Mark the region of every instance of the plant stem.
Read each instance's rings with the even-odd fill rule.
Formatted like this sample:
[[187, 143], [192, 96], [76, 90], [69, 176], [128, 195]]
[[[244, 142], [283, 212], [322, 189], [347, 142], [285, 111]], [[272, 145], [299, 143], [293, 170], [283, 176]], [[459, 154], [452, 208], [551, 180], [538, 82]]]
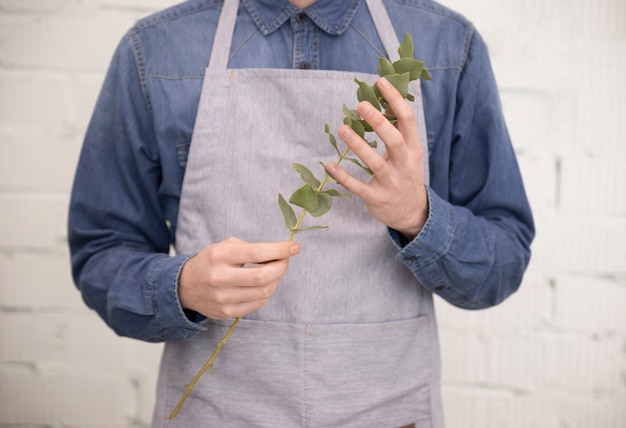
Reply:
[[[301, 213], [291, 231], [291, 233], [287, 241], [292, 241], [296, 234], [307, 212], [306, 208], [304, 208]], [[347, 155], [351, 149], [346, 148], [340, 156], [336, 163], [338, 166]], [[316, 190], [316, 192], [320, 192], [329, 180], [325, 177]]]
[[[213, 353], [209, 359], [197, 373], [187, 387], [183, 395], [169, 417], [170, 420], [175, 418], [200, 377], [204, 374], [204, 372], [212, 366], [214, 361], [219, 353], [230, 337], [232, 333], [242, 318], [241, 316], [236, 318], [223, 338], [217, 345]], [[287, 241], [292, 241], [300, 226], [307, 212], [308, 211], [304, 208], [301, 213], [296, 222]], [[336, 164], [339, 165], [347, 155], [351, 149], [346, 148], [341, 154]], [[316, 190], [316, 192], [320, 192], [329, 180], [325, 177]]]
[[234, 321], [224, 337], [218, 344], [215, 350], [210, 358], [194, 377], [190, 384], [186, 388], [185, 392], [172, 412], [169, 417], [170, 420], [175, 418], [181, 408], [197, 382], [204, 372], [212, 366], [215, 359], [227, 341], [241, 319], [241, 317], [237, 317]]

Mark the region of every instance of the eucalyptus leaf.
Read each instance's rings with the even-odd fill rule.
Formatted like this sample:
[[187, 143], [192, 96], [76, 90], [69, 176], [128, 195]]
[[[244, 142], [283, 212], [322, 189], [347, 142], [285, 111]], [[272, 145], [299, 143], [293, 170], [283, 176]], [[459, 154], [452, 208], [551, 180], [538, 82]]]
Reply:
[[285, 226], [290, 230], [296, 225], [297, 219], [295, 214], [291, 206], [287, 202], [282, 195], [279, 193], [278, 201], [282, 214], [284, 218]]
[[365, 101], [369, 102], [375, 108], [380, 111], [381, 107], [378, 101], [375, 93], [373, 87], [366, 83], [355, 78], [355, 82], [359, 85], [357, 92], [357, 98], [360, 102]]
[[345, 119], [344, 117], [344, 124], [348, 125], [351, 128], [362, 138], [364, 138], [365, 134], [365, 129], [363, 125], [361, 124], [360, 120], [354, 120], [354, 119], [350, 117], [346, 117]]
[[373, 128], [363, 119], [358, 120], [358, 121], [363, 127], [364, 131], [367, 132], [373, 132]]
[[409, 80], [416, 80], [420, 77], [422, 69], [424, 68], [424, 63], [415, 59], [411, 58], [402, 58], [392, 64], [396, 74], [409, 73]]
[[331, 145], [335, 150], [340, 157], [341, 153], [337, 145], [337, 141], [335, 136], [330, 132], [329, 124], [325, 124], [325, 132], [327, 133]]
[[350, 109], [344, 104], [342, 108], [342, 110], [345, 116], [357, 120], [361, 119], [360, 115], [356, 109]]
[[309, 183], [305, 183], [305, 184], [294, 192], [291, 196], [289, 200], [290, 203], [298, 206], [309, 211], [313, 211], [317, 209], [317, 205], [318, 199], [315, 191]]
[[311, 216], [315, 217], [319, 217], [323, 215], [329, 211], [332, 205], [332, 197], [326, 193], [320, 192], [315, 194], [316, 200], [315, 207], [307, 208], [307, 210]]
[[330, 195], [328, 196], [337, 197], [341, 197], [345, 199], [351, 199], [350, 195], [345, 193], [342, 193], [335, 189], [328, 189], [319, 193], [324, 193]]
[[383, 57], [379, 57], [379, 62], [377, 68], [378, 75], [382, 77], [390, 74], [394, 74], [395, 72], [394, 68], [392, 64], [387, 58]]
[[298, 232], [301, 231], [311, 231], [316, 230], [327, 229], [330, 227], [328, 226], [308, 226], [310, 227], [296, 229], [292, 229], [290, 230]]
[[354, 158], [350, 158], [346, 157], [344, 159], [349, 161], [353, 163], [358, 166], [369, 175], [372, 176], [374, 176], [374, 172], [368, 167], [360, 162], [359, 160]]
[[396, 88], [403, 98], [407, 98], [406, 97], [408, 93], [409, 77], [409, 73], [404, 73], [400, 74], [395, 74], [387, 76], [386, 77], [390, 84]]
[[305, 183], [309, 183], [315, 190], [320, 187], [321, 183], [306, 166], [305, 166], [296, 162], [292, 163], [292, 168], [300, 174]]
[[421, 71], [420, 79], [423, 80], [432, 80], [432, 78], [429, 72], [426, 68], [423, 68]]
[[412, 39], [409, 33], [406, 33], [405, 36], [398, 49], [398, 53], [401, 59], [402, 58], [413, 58], [413, 56], [414, 48]]

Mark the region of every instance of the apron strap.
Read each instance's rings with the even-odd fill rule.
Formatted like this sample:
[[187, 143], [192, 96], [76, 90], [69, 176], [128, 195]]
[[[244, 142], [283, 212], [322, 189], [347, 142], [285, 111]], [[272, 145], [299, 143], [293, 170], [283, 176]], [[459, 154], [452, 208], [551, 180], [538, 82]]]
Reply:
[[208, 67], [212, 69], [226, 69], [230, 53], [231, 43], [239, 7], [239, 0], [224, 0], [213, 43]]
[[382, 0], [366, 0], [366, 3], [375, 26], [384, 48], [390, 61], [393, 62], [399, 59], [399, 55], [397, 51], [399, 45], [399, 41], [394, 29], [393, 25], [390, 20], [389, 16], [383, 4]]
[[[224, 0], [212, 48], [209, 64], [209, 68], [214, 69], [226, 69], [230, 53], [231, 43], [239, 7], [239, 0]], [[384, 6], [381, 0], [366, 0], [367, 5], [375, 26], [388, 57], [392, 62], [398, 59], [397, 49], [399, 42], [395, 31]]]

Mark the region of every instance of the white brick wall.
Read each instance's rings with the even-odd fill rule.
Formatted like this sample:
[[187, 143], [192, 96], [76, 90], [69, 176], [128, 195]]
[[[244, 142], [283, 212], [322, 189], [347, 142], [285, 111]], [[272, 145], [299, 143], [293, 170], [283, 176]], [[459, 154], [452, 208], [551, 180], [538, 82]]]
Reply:
[[[499, 307], [479, 312], [462, 311], [438, 301], [443, 358], [444, 396], [448, 428], [621, 428], [626, 426], [626, 143], [623, 128], [626, 112], [626, 3], [622, 0], [448, 0], [444, 2], [474, 20], [489, 45], [511, 131], [539, 227], [531, 266], [519, 293]], [[0, 427], [127, 428], [149, 425], [160, 347], [117, 337], [91, 312], [85, 308], [71, 282], [65, 236], [66, 209], [73, 171], [84, 131], [112, 51], [126, 29], [138, 18], [175, 2], [169, 0], [0, 0], [0, 279]]]

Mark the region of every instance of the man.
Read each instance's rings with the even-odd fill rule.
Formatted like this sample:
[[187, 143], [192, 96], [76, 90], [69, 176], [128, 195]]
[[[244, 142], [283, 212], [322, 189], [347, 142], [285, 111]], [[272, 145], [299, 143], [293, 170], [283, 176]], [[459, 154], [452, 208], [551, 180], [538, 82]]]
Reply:
[[[114, 57], [84, 143], [71, 202], [69, 228], [74, 278], [86, 301], [118, 334], [149, 341], [165, 341], [153, 426], [365, 427], [443, 426], [439, 377], [439, 351], [432, 293], [459, 307], [474, 309], [497, 305], [517, 289], [527, 264], [535, 228], [501, 111], [496, 86], [483, 40], [463, 17], [429, 0], [384, 1], [243, 1], [191, 0], [140, 21], [123, 39]], [[417, 101], [408, 105], [383, 78], [376, 83], [399, 122], [394, 127], [367, 103], [358, 104], [358, 111], [374, 129], [383, 149], [375, 150], [340, 122], [341, 104], [355, 102], [356, 78], [373, 81], [378, 56], [394, 57], [399, 37], [411, 33], [418, 58], [424, 61], [434, 79], [414, 88]], [[298, 235], [299, 243], [279, 240], [285, 233], [276, 201], [277, 192], [294, 190], [299, 178], [288, 166], [295, 161], [314, 166], [322, 160], [329, 174], [356, 196], [352, 201], [338, 201], [324, 219], [330, 230]], [[214, 374], [198, 384], [175, 420], [167, 418], [188, 383], [224, 335], [235, 316], [242, 320], [215, 363]], [[331, 123], [347, 146], [376, 174], [370, 179], [336, 165], [323, 128], [325, 122]], [[171, 242], [178, 254], [167, 254]]]

